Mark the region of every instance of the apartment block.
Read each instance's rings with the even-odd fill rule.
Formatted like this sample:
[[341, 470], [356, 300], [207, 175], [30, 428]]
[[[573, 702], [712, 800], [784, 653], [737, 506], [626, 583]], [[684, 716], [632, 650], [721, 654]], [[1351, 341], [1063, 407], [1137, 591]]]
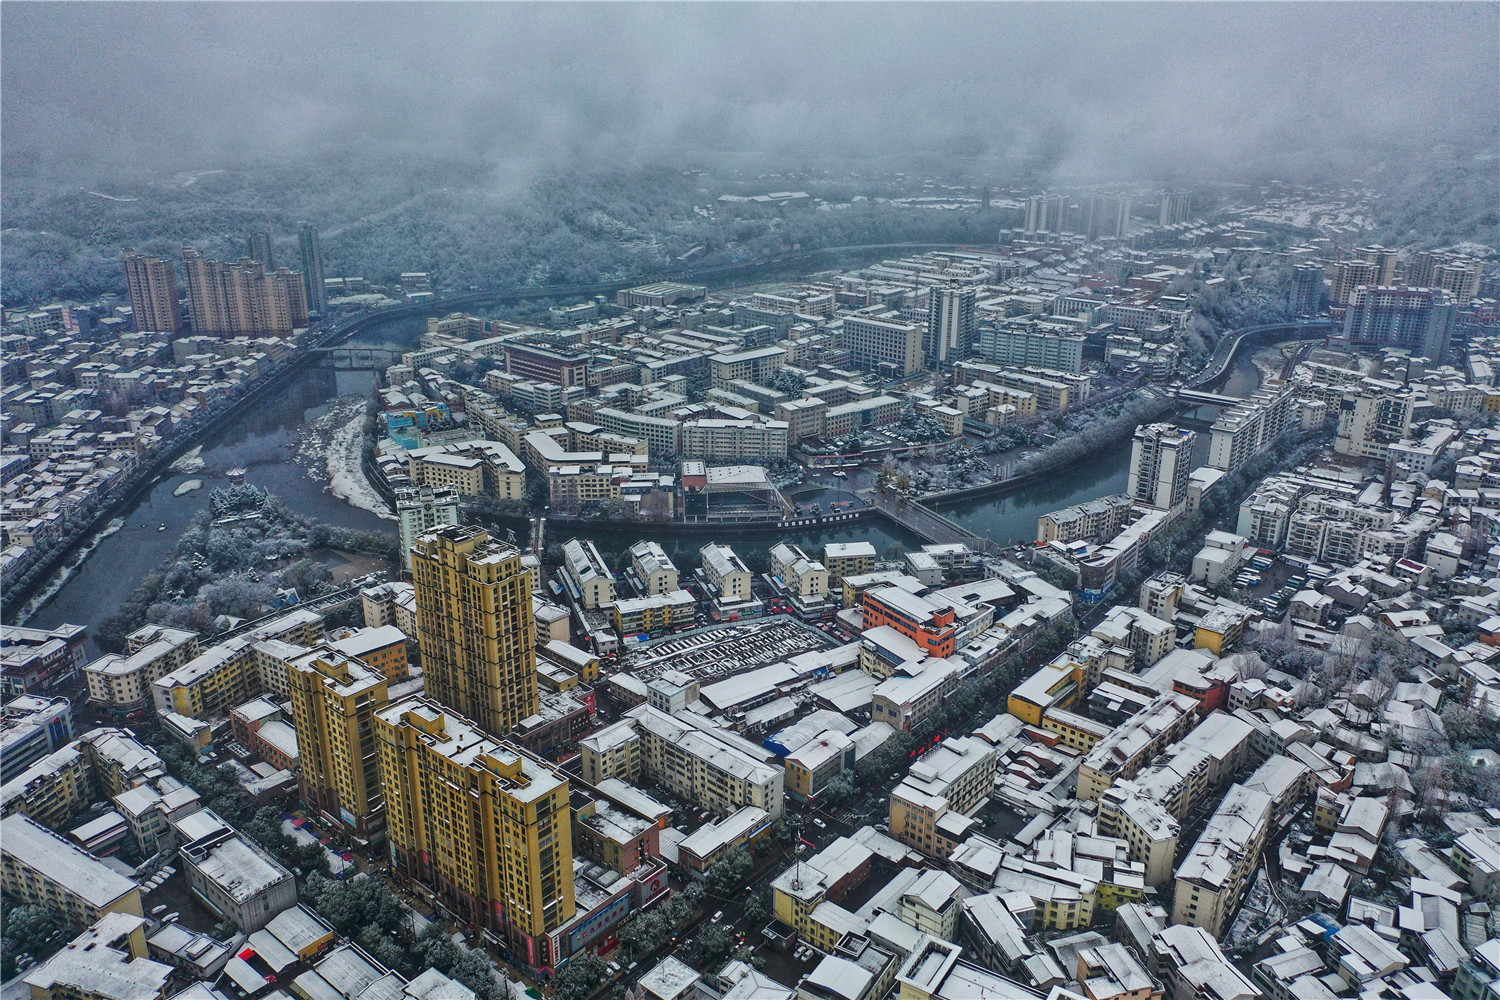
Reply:
[[1236, 471], [1247, 462], [1267, 449], [1289, 426], [1291, 406], [1291, 389], [1285, 386], [1260, 389], [1244, 403], [1223, 410], [1211, 428], [1208, 467], [1229, 472]]
[[275, 269], [271, 263], [244, 258], [232, 263], [210, 259], [186, 245], [182, 250], [187, 293], [195, 334], [226, 338], [267, 335], [286, 336], [309, 325], [309, 307], [303, 275], [287, 268]]
[[[475, 440], [412, 449], [406, 453], [409, 477], [415, 486], [456, 493], [461, 496], [484, 497], [495, 499], [522, 499], [525, 495], [525, 466], [512, 450], [500, 442]], [[429, 527], [453, 522], [434, 519], [435, 523]]]
[[709, 543], [700, 549], [702, 573], [711, 597], [727, 610], [736, 604], [753, 601], [752, 575], [741, 559], [730, 546], [716, 543]]
[[891, 794], [889, 826], [892, 837], [930, 856], [945, 859], [972, 831], [973, 821], [968, 817], [989, 799], [994, 790], [996, 755], [994, 747], [973, 736], [947, 740], [925, 754], [912, 765], [907, 775]]
[[1335, 451], [1341, 455], [1384, 462], [1390, 455], [1390, 446], [1408, 437], [1416, 400], [1414, 393], [1396, 384], [1367, 379], [1357, 390], [1345, 392], [1340, 403]]
[[561, 959], [558, 931], [575, 916], [569, 781], [549, 765], [510, 743], [495, 740], [476, 724], [425, 698], [411, 698], [387, 706], [376, 713], [374, 726], [387, 807], [387, 833], [394, 868], [428, 886], [440, 902], [465, 922], [505, 935], [520, 960], [533, 967], [550, 967]]
[[786, 593], [806, 601], [815, 601], [827, 596], [829, 573], [822, 563], [812, 558], [798, 546], [781, 542], [770, 548], [771, 574], [773, 581], [777, 581]]
[[143, 916], [139, 886], [29, 817], [22, 815], [10, 815], [0, 820], [0, 884], [11, 898], [27, 904], [41, 906], [59, 915], [74, 926], [88, 926], [109, 912]]
[[1008, 321], [979, 327], [974, 352], [997, 365], [1020, 368], [1032, 365], [1074, 374], [1082, 371], [1082, 348], [1087, 338], [1069, 329], [1059, 329], [1033, 320]]
[[413, 548], [413, 573], [417, 610], [417, 626], [427, 695], [493, 733], [509, 733], [516, 724], [537, 712], [539, 703], [536, 673], [535, 631], [529, 574], [516, 548], [494, 541], [483, 528], [446, 525], [419, 537]]
[[850, 353], [853, 364], [857, 367], [887, 372], [896, 377], [910, 376], [924, 368], [923, 344], [923, 325], [883, 319], [850, 316], [843, 319], [839, 345]]
[[713, 387], [719, 389], [729, 388], [731, 383], [739, 379], [760, 384], [772, 377], [787, 361], [786, 351], [779, 347], [765, 347], [736, 353], [713, 355], [709, 360], [711, 382]]
[[784, 421], [759, 418], [734, 419], [702, 418], [684, 422], [681, 426], [681, 454], [685, 457], [709, 461], [766, 463], [785, 460], [789, 441], [788, 428]]
[[1119, 494], [1100, 498], [1048, 513], [1038, 518], [1037, 542], [1044, 543], [1056, 541], [1064, 543], [1088, 539], [1113, 537], [1128, 523], [1133, 513], [1133, 505], [1130, 496]]
[[1126, 493], [1136, 502], [1168, 510], [1182, 506], [1186, 501], [1196, 436], [1195, 432], [1165, 423], [1138, 426], [1133, 439]]
[[887, 586], [868, 589], [863, 593], [862, 604], [865, 629], [889, 626], [911, 639], [929, 656], [944, 657], [952, 655], [957, 644], [956, 608], [949, 602], [934, 602], [898, 587]]
[[281, 912], [297, 904], [297, 892], [293, 875], [260, 847], [244, 837], [211, 810], [201, 809], [174, 821], [173, 827], [180, 844], [179, 853], [187, 883], [197, 896], [220, 916], [247, 932], [259, 930]]
[[558, 351], [532, 344], [509, 342], [503, 345], [506, 371], [531, 380], [554, 383], [563, 387], [583, 386], [587, 384], [589, 361], [588, 354]]
[[586, 540], [571, 539], [563, 545], [563, 578], [570, 595], [586, 609], [593, 609], [610, 604], [615, 600], [616, 580], [594, 543]]
[[0, 722], [0, 781], [7, 782], [45, 756], [53, 752], [74, 736], [71, 704], [66, 697], [51, 698], [23, 695], [5, 704]]
[[378, 843], [384, 837], [384, 814], [377, 752], [372, 733], [374, 712], [389, 700], [385, 675], [327, 645], [316, 647], [292, 659], [288, 671], [299, 758], [298, 787], [303, 802], [349, 836], [365, 844]]
[[869, 572], [872, 568], [877, 554], [874, 546], [867, 542], [853, 542], [849, 543], [827, 543], [824, 548], [824, 553], [822, 561], [828, 572], [828, 584], [830, 589], [839, 589], [844, 577], [861, 575]]
[[784, 769], [768, 762], [772, 755], [765, 749], [690, 712], [668, 714], [646, 704], [631, 709], [622, 720], [586, 737], [579, 744], [584, 780], [596, 785], [610, 777], [633, 782], [644, 775], [670, 791], [717, 813], [727, 814], [747, 805], [763, 809], [778, 819], [784, 811]]
[[199, 655], [200, 650], [197, 633], [148, 624], [127, 636], [127, 652], [106, 654], [85, 665], [84, 672], [88, 685], [90, 700], [119, 709], [131, 709], [144, 706], [151, 698], [151, 686], [155, 681]]
[[138, 254], [135, 250], [128, 248], [123, 251], [126, 280], [135, 330], [139, 332], [175, 333], [183, 328], [175, 265], [170, 261], [159, 257]]
[[1077, 796], [1080, 800], [1097, 800], [1116, 780], [1133, 777], [1164, 748], [1187, 735], [1200, 722], [1199, 703], [1187, 694], [1169, 693], [1158, 694], [1145, 710], [1137, 713], [1093, 747], [1079, 764]]
[[1448, 292], [1430, 288], [1389, 287], [1380, 285], [1368, 287], [1362, 286], [1355, 290], [1345, 315], [1341, 339], [1350, 344], [1403, 348], [1437, 363], [1442, 362], [1448, 353], [1456, 317], [1456, 305]]
[[459, 524], [459, 490], [449, 487], [436, 487], [420, 485], [396, 489], [396, 511], [399, 522], [399, 540], [403, 569], [411, 570], [411, 547], [418, 536], [438, 526]]
[[679, 571], [658, 542], [642, 540], [632, 545], [630, 551], [631, 567], [637, 580], [648, 596], [659, 596], [679, 590]]
[[146, 918], [125, 913], [109, 913], [54, 954], [26, 972], [24, 978], [31, 1000], [71, 1000], [82, 997], [91, 1000], [161, 1000], [174, 973], [174, 967], [148, 958], [146, 930], [150, 923]]

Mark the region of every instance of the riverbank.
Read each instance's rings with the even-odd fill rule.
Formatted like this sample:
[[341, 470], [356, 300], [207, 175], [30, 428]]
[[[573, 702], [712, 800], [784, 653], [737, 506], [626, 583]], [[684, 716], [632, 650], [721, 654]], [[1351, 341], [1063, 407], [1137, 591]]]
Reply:
[[296, 460], [307, 476], [318, 482], [335, 497], [352, 506], [369, 512], [384, 520], [396, 521], [390, 505], [366, 478], [363, 458], [366, 444], [365, 430], [369, 401], [365, 395], [350, 394], [336, 398], [323, 414], [305, 425], [296, 445]]

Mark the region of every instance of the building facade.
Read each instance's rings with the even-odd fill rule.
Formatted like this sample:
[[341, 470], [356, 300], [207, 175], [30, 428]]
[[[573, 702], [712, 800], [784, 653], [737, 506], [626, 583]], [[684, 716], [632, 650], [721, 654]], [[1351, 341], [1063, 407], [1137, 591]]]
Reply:
[[446, 525], [418, 537], [413, 550], [413, 574], [417, 613], [417, 630], [422, 653], [427, 695], [493, 733], [502, 734], [538, 711], [534, 618], [532, 614], [530, 580], [517, 549], [494, 541], [482, 528]]
[[378, 843], [384, 836], [384, 811], [376, 751], [372, 731], [373, 713], [388, 701], [386, 676], [330, 647], [321, 645], [295, 658], [289, 663], [288, 674], [300, 765], [297, 784], [304, 803], [365, 844]]
[[171, 261], [158, 257], [138, 254], [135, 250], [127, 248], [124, 252], [124, 266], [134, 325], [137, 332], [152, 332], [175, 333], [182, 329], [182, 315], [175, 266]]
[[432, 888], [437, 902], [462, 921], [504, 936], [516, 955], [531, 967], [548, 968], [561, 958], [555, 933], [575, 916], [569, 781], [551, 766], [507, 742], [493, 740], [474, 723], [425, 698], [412, 698], [388, 706], [375, 715], [375, 733], [385, 788], [391, 858], [395, 870]]

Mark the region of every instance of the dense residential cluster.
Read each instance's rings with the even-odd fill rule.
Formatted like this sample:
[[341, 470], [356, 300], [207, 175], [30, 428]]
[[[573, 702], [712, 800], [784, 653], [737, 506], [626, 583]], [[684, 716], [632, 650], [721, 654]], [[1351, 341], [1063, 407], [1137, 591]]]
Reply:
[[[1298, 201], [1276, 192], [1259, 208], [1196, 218], [1190, 193], [1152, 195], [1088, 192], [1031, 196], [995, 250], [938, 250], [741, 293], [664, 281], [547, 311], [548, 326], [455, 313], [431, 317], [418, 346], [381, 371], [368, 469], [396, 516], [401, 564], [336, 593], [202, 632], [143, 619], [116, 651], [89, 656], [84, 628], [4, 626], [0, 836], [8, 961], [37, 1000], [449, 1000], [592, 995], [612, 983], [633, 1000], [1294, 1000], [1500, 997], [1500, 318], [1495, 274], [1471, 254], [1344, 248], [1329, 236], [1271, 252], [1261, 228]], [[331, 287], [308, 226], [301, 273], [275, 269], [268, 236], [236, 265], [186, 255], [189, 337], [170, 262], [126, 256], [134, 322], [87, 349], [66, 308], [39, 313], [8, 351], [5, 445], [7, 556], [16, 566], [76, 509], [168, 439], [167, 428], [259, 376]], [[928, 506], [957, 490], [998, 492], [1126, 442], [1124, 483], [1036, 518], [1035, 540], [984, 538]], [[878, 517], [922, 541], [883, 549], [857, 536]], [[1222, 395], [1234, 358], [1251, 359], [1254, 388]], [[795, 209], [800, 192], [776, 192], [764, 210]], [[1010, 473], [973, 457], [1018, 451]], [[597, 527], [640, 538], [617, 553]], [[419, 303], [429, 282], [414, 272], [402, 282]]]
[[174, 261], [124, 250], [126, 300], [114, 296], [86, 306], [60, 303], [6, 317], [0, 396], [0, 475], [4, 481], [4, 514], [0, 521], [0, 569], [10, 587], [36, 569], [43, 558], [78, 540], [80, 533], [123, 495], [162, 472], [160, 458], [173, 446], [192, 439], [226, 409], [302, 361], [318, 337], [310, 315], [326, 308], [322, 252], [314, 225], [300, 224], [301, 271], [275, 267], [270, 233], [254, 232], [247, 240], [248, 255], [234, 264], [208, 260], [188, 246], [183, 248], [184, 304]]

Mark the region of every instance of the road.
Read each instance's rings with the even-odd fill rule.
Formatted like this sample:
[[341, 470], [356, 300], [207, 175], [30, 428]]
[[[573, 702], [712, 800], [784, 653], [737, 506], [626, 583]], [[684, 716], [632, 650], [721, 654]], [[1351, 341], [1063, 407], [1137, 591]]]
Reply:
[[1204, 388], [1216, 381], [1227, 373], [1236, 353], [1244, 339], [1279, 330], [1308, 331], [1329, 326], [1328, 319], [1315, 320], [1300, 320], [1289, 322], [1254, 325], [1231, 331], [1220, 340], [1207, 364], [1187, 385], [1192, 388]]

